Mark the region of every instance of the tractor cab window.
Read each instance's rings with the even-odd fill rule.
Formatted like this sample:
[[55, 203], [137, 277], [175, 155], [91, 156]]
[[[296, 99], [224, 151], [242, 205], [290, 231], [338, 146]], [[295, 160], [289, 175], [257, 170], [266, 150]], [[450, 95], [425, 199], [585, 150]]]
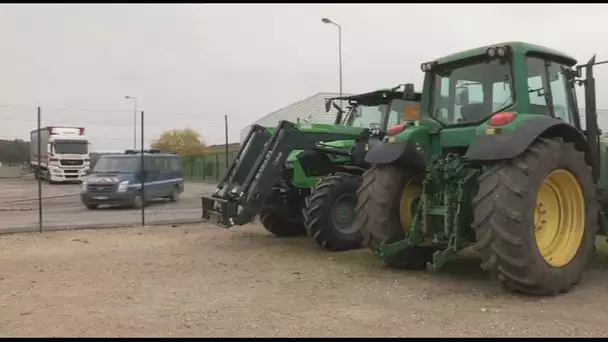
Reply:
[[514, 101], [512, 90], [512, 76], [510, 63], [496, 59], [490, 61], [477, 59], [469, 63], [451, 68], [447, 66], [438, 66], [435, 71], [433, 98], [431, 106], [432, 117], [447, 125], [458, 124], [477, 123], [489, 117], [494, 113], [501, 111], [513, 105]]
[[528, 76], [528, 92], [532, 114], [549, 115], [573, 125], [570, 97], [571, 92], [567, 78], [565, 75], [566, 66], [539, 58], [533, 57], [528, 57], [526, 61], [526, 65]]
[[420, 103], [415, 101], [408, 101], [401, 99], [393, 99], [389, 105], [389, 109], [387, 127], [389, 128], [394, 125], [398, 124], [405, 121], [410, 121], [415, 119], [415, 117], [420, 115]]
[[380, 125], [382, 121], [382, 118], [386, 110], [386, 104], [380, 104], [382, 105], [370, 106], [364, 106], [360, 105], [355, 108], [352, 114], [354, 117], [348, 121], [351, 121], [351, 126], [365, 128], [370, 128], [370, 125], [377, 124], [375, 125]]

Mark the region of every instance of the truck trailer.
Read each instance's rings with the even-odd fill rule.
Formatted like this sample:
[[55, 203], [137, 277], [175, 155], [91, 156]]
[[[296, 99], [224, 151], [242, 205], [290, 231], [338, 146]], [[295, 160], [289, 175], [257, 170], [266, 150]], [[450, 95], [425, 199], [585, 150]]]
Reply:
[[37, 179], [46, 179], [50, 184], [61, 182], [81, 182], [84, 176], [88, 174], [90, 170], [90, 165], [89, 142], [85, 135], [85, 131], [84, 127], [71, 127], [47, 126], [31, 132], [31, 140], [30, 165]]

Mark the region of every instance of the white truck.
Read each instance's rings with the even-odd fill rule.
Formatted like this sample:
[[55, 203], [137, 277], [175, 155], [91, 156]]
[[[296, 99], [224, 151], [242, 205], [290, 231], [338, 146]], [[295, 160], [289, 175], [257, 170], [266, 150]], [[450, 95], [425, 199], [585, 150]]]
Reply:
[[[31, 132], [31, 138], [30, 165], [36, 177], [48, 180], [49, 183], [66, 182], [81, 182], [84, 176], [88, 174], [90, 170], [90, 165], [89, 142], [84, 134], [85, 130], [83, 127], [73, 127], [47, 126]], [[38, 163], [38, 139], [40, 139], [40, 163]]]

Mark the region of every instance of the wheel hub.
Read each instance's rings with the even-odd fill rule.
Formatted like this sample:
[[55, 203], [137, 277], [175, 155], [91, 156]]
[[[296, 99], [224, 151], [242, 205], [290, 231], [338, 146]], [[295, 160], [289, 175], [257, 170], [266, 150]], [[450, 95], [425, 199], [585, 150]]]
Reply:
[[422, 189], [419, 183], [415, 179], [411, 179], [406, 185], [402, 192], [400, 200], [399, 215], [401, 225], [403, 230], [406, 232], [410, 229], [420, 200]]
[[567, 265], [575, 256], [582, 241], [585, 222], [585, 204], [582, 190], [577, 180], [569, 171], [561, 169], [552, 172], [544, 181], [537, 195], [537, 202], [534, 213], [535, 236], [538, 249], [546, 262], [555, 267], [561, 267]]
[[356, 231], [356, 227], [353, 227], [353, 223], [355, 220], [355, 216], [356, 198], [351, 195], [343, 195], [336, 201], [333, 207], [332, 213], [334, 224], [339, 231], [346, 234], [350, 234]]

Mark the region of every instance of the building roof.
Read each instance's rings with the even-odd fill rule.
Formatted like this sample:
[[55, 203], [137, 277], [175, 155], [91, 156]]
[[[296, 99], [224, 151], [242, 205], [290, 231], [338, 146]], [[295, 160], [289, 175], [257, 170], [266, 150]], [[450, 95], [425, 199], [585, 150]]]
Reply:
[[[259, 119], [245, 127], [241, 131], [241, 140], [245, 137], [250, 128], [251, 124], [256, 124], [264, 126], [276, 126], [280, 120], [286, 120], [296, 122], [299, 120], [307, 120], [313, 123], [332, 123], [337, 113], [335, 108], [331, 107], [329, 112], [325, 112], [325, 99], [340, 96], [340, 93], [320, 92], [304, 99], [274, 111]], [[353, 94], [342, 93], [343, 96], [348, 96]]]
[[[324, 114], [333, 118], [335, 117], [336, 111], [333, 107], [328, 114], [325, 111], [325, 99], [328, 98], [340, 96], [338, 93], [320, 92], [309, 97], [289, 105], [270, 113], [262, 118], [258, 119], [255, 123], [262, 125], [265, 125], [261, 122], [273, 122], [277, 120], [284, 120], [297, 121], [297, 119], [304, 120], [312, 118], [314, 120], [315, 115]], [[349, 96], [353, 94], [343, 94], [343, 96]]]

